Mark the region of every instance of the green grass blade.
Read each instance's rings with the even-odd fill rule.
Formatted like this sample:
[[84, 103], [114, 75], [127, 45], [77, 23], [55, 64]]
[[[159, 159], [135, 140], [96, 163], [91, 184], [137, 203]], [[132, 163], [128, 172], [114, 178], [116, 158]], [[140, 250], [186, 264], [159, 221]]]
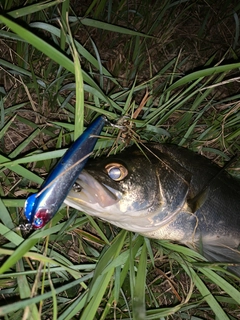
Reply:
[[[3, 161], [1, 165], [12, 170], [12, 166], [13, 167], [19, 164], [30, 163], [30, 162], [41, 161], [52, 159], [56, 159], [62, 157], [64, 153], [65, 153], [67, 149], [59, 149], [61, 150], [56, 150], [47, 152], [43, 152], [40, 150], [31, 155], [27, 155], [24, 157], [19, 159], [13, 160], [9, 160], [5, 162], [4, 163]], [[40, 180], [38, 181], [42, 181], [44, 180]]]
[[[19, 165], [13, 165], [12, 167], [11, 165], [11, 170], [15, 172], [19, 175], [37, 183], [40, 184], [43, 182], [43, 179], [38, 176], [29, 170]], [[1, 155], [0, 156], [0, 165], [5, 162], [11, 163], [10, 159]]]
[[[32, 304], [41, 302], [43, 300], [52, 298], [52, 292], [48, 292], [43, 294], [42, 294], [32, 298], [23, 300], [9, 304], [1, 306], [0, 307], [0, 316], [8, 315], [9, 314], [13, 312], [26, 307]], [[78, 279], [76, 280], [68, 283], [58, 288], [55, 288], [56, 294], [58, 294], [67, 290], [79, 284], [83, 281], [87, 280], [88, 276], [84, 277], [86, 278]]]
[[47, 9], [60, 3], [64, 1], [60, 0], [56, 0], [56, 1], [49, 0], [38, 3], [37, 3], [27, 6], [22, 7], [24, 8], [19, 8], [15, 10], [9, 11], [7, 14], [10, 16], [14, 18], [18, 18], [32, 14], [37, 12], [42, 11], [45, 9]]
[[240, 292], [235, 288], [227, 281], [222, 277], [215, 272], [207, 268], [199, 268], [200, 271], [207, 276], [207, 278], [211, 280], [212, 282], [221, 287], [224, 292], [225, 292], [237, 302], [235, 303], [239, 303], [240, 301]]
[[[1, 216], [1, 220], [4, 224], [5, 226], [2, 227], [12, 229], [15, 227], [12, 221], [11, 217], [2, 200], [1, 198], [0, 200], [0, 208]], [[8, 232], [10, 230], [5, 230], [2, 232], [0, 231], [1, 234], [4, 234]]]
[[[17, 277], [18, 286], [21, 288], [20, 293], [20, 295], [21, 299], [25, 299], [31, 297], [31, 289], [27, 280], [27, 276], [25, 275], [21, 275]], [[29, 315], [29, 319], [38, 320], [40, 320], [40, 318], [37, 306], [36, 304], [31, 304], [25, 310], [25, 316]], [[21, 272], [24, 271], [24, 265], [22, 260], [19, 260], [16, 265], [16, 270], [17, 272]]]
[[145, 242], [143, 243], [140, 259], [139, 261], [137, 274], [134, 291], [133, 304], [133, 319], [136, 320], [145, 320], [146, 318], [146, 313], [145, 292], [146, 275], [147, 271], [147, 251]]
[[[89, 301], [81, 316], [81, 320], [90, 320], [95, 318], [98, 307], [106, 290], [106, 289], [113, 274], [114, 270], [112, 267], [108, 272], [103, 274], [105, 267], [110, 262], [117, 257], [123, 245], [124, 240], [126, 236], [126, 231], [122, 230], [117, 237], [114, 242], [111, 246], [105, 253], [102, 257], [97, 266], [95, 272], [94, 277], [92, 281], [92, 286], [90, 287], [88, 297]], [[101, 286], [98, 285], [101, 284]]]
[[74, 140], [75, 140], [82, 134], [84, 125], [84, 90], [83, 79], [80, 61], [79, 58], [78, 53], [74, 44], [74, 43], [73, 39], [71, 44], [72, 48], [74, 61], [75, 71], [76, 94], [75, 112], [74, 135]]
[[5, 24], [10, 28], [18, 35], [20, 36], [29, 43], [52, 59], [74, 74], [74, 64], [69, 58], [54, 47], [33, 33], [15, 22], [6, 17], [2, 15], [0, 15], [0, 21]]
[[[8, 239], [11, 243], [15, 244], [15, 246], [19, 246], [24, 240], [23, 238], [13, 231], [12, 230], [1, 223], [0, 224], [0, 233], [4, 238]], [[2, 201], [0, 201], [0, 210], [3, 210], [2, 203]], [[4, 222], [6, 219], [7, 218], [4, 218]], [[12, 222], [11, 220], [11, 224], [12, 226]]]
[[[96, 58], [77, 41], [70, 38], [72, 37], [68, 33], [66, 36], [66, 41], [70, 46], [73, 42], [79, 54], [92, 64], [95, 68], [99, 69], [99, 64]], [[53, 35], [61, 39], [61, 30], [58, 28], [52, 25], [46, 23], [40, 22], [35, 22], [31, 23], [31, 28], [34, 28], [48, 31]], [[108, 71], [107, 69], [103, 67], [103, 74], [107, 77], [112, 78], [112, 81], [118, 84], [118, 83], [112, 76]], [[97, 85], [89, 82], [89, 84], [95, 88], [96, 89], [100, 89]], [[84, 72], [82, 69], [83, 75], [84, 78]]]
[[20, 154], [24, 149], [26, 147], [38, 136], [41, 131], [41, 130], [37, 128], [37, 129], [30, 134], [27, 139], [26, 139], [21, 143], [17, 146], [17, 148], [8, 155], [10, 159], [11, 158], [14, 158]]
[[149, 35], [126, 28], [120, 26], [114, 25], [100, 21], [88, 18], [79, 18], [71, 16], [69, 17], [69, 21], [74, 22], [80, 21], [83, 25], [88, 26], [95, 28], [118, 33], [133, 36], [138, 36], [148, 38], [154, 38], [154, 37]]
[[19, 247], [17, 248], [16, 249], [8, 259], [4, 262], [0, 268], [0, 274], [4, 273], [10, 269], [13, 265], [17, 263], [21, 257], [33, 247], [37, 242], [37, 240], [36, 239], [32, 239], [30, 238], [21, 243]]
[[0, 139], [2, 139], [13, 122], [16, 116], [13, 117], [1, 128], [0, 133]]
[[[229, 318], [223, 309], [217, 301], [215, 297], [212, 295], [210, 291], [204, 283], [200, 278], [191, 267], [189, 271], [190, 272], [194, 282], [201, 294], [205, 299], [208, 304], [217, 317], [222, 320], [229, 320]], [[187, 271], [187, 268], [184, 269]]]
[[67, 36], [66, 31], [66, 27], [68, 23], [68, 15], [70, 7], [70, 2], [69, 0], [65, 0], [62, 5], [61, 18], [61, 26], [60, 43], [60, 47], [63, 51], [65, 50], [66, 42], [66, 38]]
[[240, 63], [232, 63], [234, 64], [230, 64], [212, 67], [208, 68], [198, 71], [191, 73], [183, 77], [179, 80], [172, 84], [167, 90], [168, 91], [170, 91], [186, 84], [197, 79], [202, 79], [203, 77], [215, 75], [216, 74], [230, 71], [234, 69], [239, 69], [240, 67]]

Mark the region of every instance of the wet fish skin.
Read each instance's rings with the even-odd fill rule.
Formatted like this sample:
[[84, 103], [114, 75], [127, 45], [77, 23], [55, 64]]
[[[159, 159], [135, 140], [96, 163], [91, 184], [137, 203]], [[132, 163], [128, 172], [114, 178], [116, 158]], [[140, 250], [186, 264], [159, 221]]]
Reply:
[[[71, 190], [65, 202], [72, 207], [82, 210], [88, 214], [97, 216], [122, 228], [140, 233], [146, 237], [176, 241], [202, 252], [205, 257], [213, 261], [233, 262], [240, 263], [240, 253], [238, 249], [240, 242], [240, 182], [236, 179], [204, 157], [194, 153], [189, 150], [174, 145], [162, 144], [148, 144], [147, 147], [150, 151], [143, 149], [145, 155], [135, 147], [131, 147], [118, 155], [92, 161], [87, 165], [77, 181], [86, 191], [77, 192]], [[112, 164], [120, 164], [128, 170], [127, 176], [121, 180], [115, 181], [109, 177], [106, 167]], [[92, 179], [99, 184], [94, 190], [89, 189], [88, 183]], [[202, 191], [206, 190], [195, 207], [192, 202]], [[94, 191], [98, 196], [89, 203], [88, 198]], [[240, 275], [240, 266], [231, 268], [236, 273]], [[113, 193], [110, 206], [107, 201], [109, 196], [108, 192]], [[98, 197], [107, 198], [106, 203], [97, 201]], [[102, 185], [105, 191], [101, 190]]]
[[55, 167], [50, 173], [42, 185], [38, 193], [30, 195], [25, 202], [24, 213], [32, 228], [37, 229], [44, 227], [54, 216], [62, 204], [78, 176], [85, 165], [89, 157], [88, 154], [92, 152], [103, 127], [107, 120], [105, 116], [100, 116], [95, 119], [83, 133], [70, 147], [59, 161]]

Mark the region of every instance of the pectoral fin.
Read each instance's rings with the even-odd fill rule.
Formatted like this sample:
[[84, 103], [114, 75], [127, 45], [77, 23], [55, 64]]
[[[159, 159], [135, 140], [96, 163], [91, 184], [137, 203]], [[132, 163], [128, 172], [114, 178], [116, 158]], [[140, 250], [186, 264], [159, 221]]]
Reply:
[[198, 194], [193, 198], [188, 200], [187, 202], [191, 212], [194, 213], [204, 204], [207, 199], [209, 191], [209, 187], [206, 187]]

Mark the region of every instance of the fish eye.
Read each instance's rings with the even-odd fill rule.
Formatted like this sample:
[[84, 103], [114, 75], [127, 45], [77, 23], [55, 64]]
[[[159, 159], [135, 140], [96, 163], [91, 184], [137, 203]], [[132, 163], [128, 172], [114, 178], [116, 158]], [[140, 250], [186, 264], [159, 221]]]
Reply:
[[116, 181], [120, 181], [126, 177], [128, 173], [128, 170], [122, 165], [118, 163], [111, 163], [107, 165], [106, 164], [105, 168], [107, 172], [109, 177], [113, 180]]

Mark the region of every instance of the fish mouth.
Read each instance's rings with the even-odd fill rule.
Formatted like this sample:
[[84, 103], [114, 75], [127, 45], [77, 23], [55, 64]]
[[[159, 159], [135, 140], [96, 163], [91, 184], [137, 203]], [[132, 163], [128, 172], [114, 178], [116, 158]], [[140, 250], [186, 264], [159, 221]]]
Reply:
[[[110, 186], [104, 182], [99, 182], [92, 174], [85, 170], [83, 170], [76, 181], [76, 186], [69, 193], [67, 197], [64, 201], [65, 204], [69, 206], [93, 216], [100, 218], [117, 226], [118, 227], [135, 232], [139, 232], [148, 230], [152, 230], [152, 226], [148, 226], [149, 223], [147, 215], [147, 209], [142, 211], [137, 211], [133, 208], [132, 212], [127, 212], [126, 208], [122, 208], [121, 203], [124, 197], [124, 194], [115, 188], [114, 185]], [[104, 177], [100, 177], [102, 181], [104, 181]], [[137, 220], [137, 224], [133, 221]]]
[[96, 204], [102, 208], [105, 208], [116, 204], [121, 198], [121, 193], [117, 190], [105, 184], [101, 183], [85, 170], [83, 170], [76, 181], [74, 188], [70, 192], [65, 202], [68, 203], [67, 199], [71, 199], [71, 200], [76, 202], [80, 205], [95, 208]]

